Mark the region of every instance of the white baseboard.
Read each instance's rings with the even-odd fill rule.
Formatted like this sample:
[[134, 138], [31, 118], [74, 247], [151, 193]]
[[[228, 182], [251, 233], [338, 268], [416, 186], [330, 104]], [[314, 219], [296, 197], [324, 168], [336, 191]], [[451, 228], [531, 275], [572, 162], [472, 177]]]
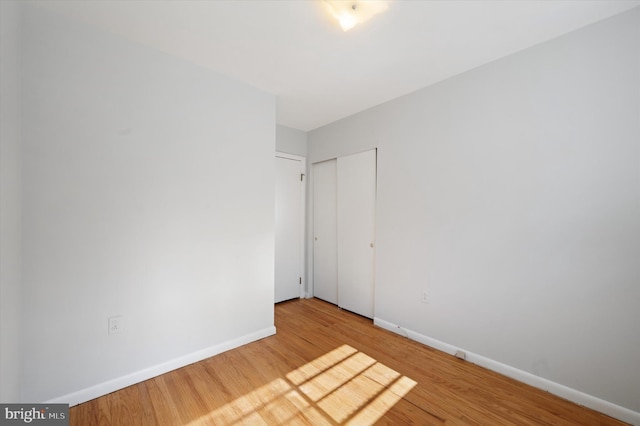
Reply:
[[275, 325], [198, 351], [185, 355], [151, 367], [104, 382], [46, 401], [45, 403], [67, 403], [72, 406], [91, 400], [126, 387], [149, 379], [199, 361], [252, 342], [275, 334], [276, 330]]
[[374, 318], [375, 325], [446, 353], [453, 355], [459, 350], [465, 351], [466, 356], [465, 360], [545, 391], [575, 403], [595, 410], [612, 417], [634, 425], [640, 425], [640, 413], [557, 383], [530, 373], [468, 351], [466, 349], [457, 347], [421, 334], [384, 320], [380, 318]]

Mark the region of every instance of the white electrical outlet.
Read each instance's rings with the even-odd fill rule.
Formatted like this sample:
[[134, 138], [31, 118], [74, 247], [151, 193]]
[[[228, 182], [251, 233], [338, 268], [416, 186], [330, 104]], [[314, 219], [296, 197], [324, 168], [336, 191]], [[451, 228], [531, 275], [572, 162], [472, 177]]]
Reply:
[[428, 304], [429, 302], [428, 292], [427, 291], [423, 291], [422, 296], [422, 300], [421, 298], [422, 303]]
[[119, 334], [123, 332], [123, 320], [122, 316], [116, 316], [112, 317], [108, 317], [108, 334]]

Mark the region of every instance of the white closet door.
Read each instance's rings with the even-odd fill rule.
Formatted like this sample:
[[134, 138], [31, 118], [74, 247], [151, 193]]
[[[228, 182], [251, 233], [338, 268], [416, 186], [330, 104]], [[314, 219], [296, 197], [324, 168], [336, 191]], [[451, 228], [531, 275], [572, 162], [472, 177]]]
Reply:
[[337, 209], [336, 168], [336, 159], [313, 164], [313, 193], [314, 247], [313, 260], [314, 264], [313, 271], [313, 290], [314, 296], [334, 304], [338, 304], [337, 257], [337, 236], [336, 213]]
[[338, 158], [337, 163], [337, 224], [338, 276], [338, 303], [340, 307], [370, 318], [374, 316], [374, 252], [375, 230], [376, 174], [376, 149], [365, 152]]
[[302, 161], [298, 159], [276, 157], [276, 197], [275, 204], [276, 208], [275, 217], [276, 221], [275, 232], [275, 303], [286, 300], [300, 297], [300, 292], [302, 272], [303, 213], [303, 183], [301, 179]]

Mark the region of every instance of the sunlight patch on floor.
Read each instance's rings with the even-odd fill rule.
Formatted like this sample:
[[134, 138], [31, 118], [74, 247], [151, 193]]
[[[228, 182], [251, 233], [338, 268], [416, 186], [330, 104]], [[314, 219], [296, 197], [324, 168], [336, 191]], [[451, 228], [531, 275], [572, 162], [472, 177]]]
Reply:
[[314, 425], [330, 425], [335, 423], [361, 425], [374, 423], [378, 420], [412, 389], [417, 383], [348, 345], [343, 345], [288, 373], [285, 377], [276, 379], [224, 405], [189, 423], [188, 426], [192, 426], [215, 423], [228, 425], [243, 424], [260, 425], [298, 423], [302, 418]]

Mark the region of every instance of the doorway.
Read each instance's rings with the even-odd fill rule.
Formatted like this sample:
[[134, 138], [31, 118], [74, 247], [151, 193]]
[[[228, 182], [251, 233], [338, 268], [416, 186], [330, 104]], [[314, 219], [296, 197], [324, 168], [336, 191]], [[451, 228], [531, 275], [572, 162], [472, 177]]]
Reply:
[[314, 260], [314, 296], [335, 304], [340, 307], [370, 318], [374, 317], [374, 291], [376, 168], [376, 149], [314, 164], [313, 168]]
[[274, 299], [275, 303], [291, 299], [304, 297], [304, 248], [305, 210], [305, 188], [306, 158], [277, 152], [276, 159], [275, 219], [275, 290]]

